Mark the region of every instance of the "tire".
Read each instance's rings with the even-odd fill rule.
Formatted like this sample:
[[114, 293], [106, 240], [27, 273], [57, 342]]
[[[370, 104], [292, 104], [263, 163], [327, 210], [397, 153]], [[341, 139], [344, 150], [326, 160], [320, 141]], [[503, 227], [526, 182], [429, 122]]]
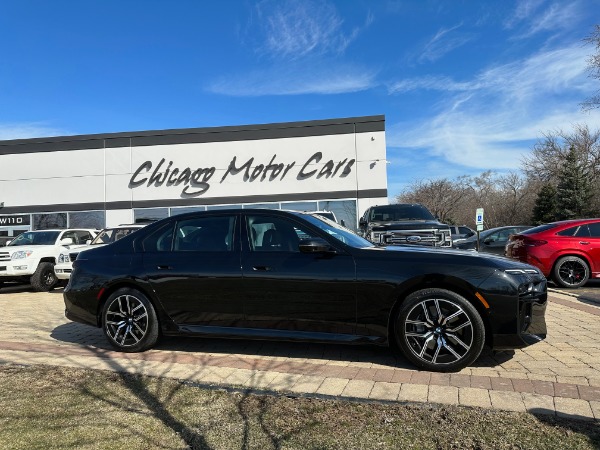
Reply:
[[590, 270], [586, 262], [582, 258], [575, 256], [566, 256], [557, 260], [553, 270], [553, 279], [559, 286], [567, 288], [578, 288], [584, 285], [589, 280]]
[[102, 321], [104, 334], [111, 345], [119, 351], [128, 352], [142, 352], [152, 347], [157, 343], [159, 332], [159, 326], [155, 310], [152, 304], [144, 294], [134, 289], [126, 288], [121, 288], [110, 295], [104, 305], [102, 313]]
[[461, 296], [449, 290], [434, 288], [428, 288], [413, 293], [407, 297], [397, 312], [394, 323], [394, 334], [395, 342], [405, 357], [420, 368], [432, 371], [445, 372], [457, 371], [468, 366], [479, 357], [485, 342], [485, 327], [481, 317], [473, 305]]
[[51, 290], [56, 284], [58, 280], [54, 272], [54, 264], [49, 262], [40, 262], [36, 270], [29, 280], [34, 290], [38, 292], [47, 292]]

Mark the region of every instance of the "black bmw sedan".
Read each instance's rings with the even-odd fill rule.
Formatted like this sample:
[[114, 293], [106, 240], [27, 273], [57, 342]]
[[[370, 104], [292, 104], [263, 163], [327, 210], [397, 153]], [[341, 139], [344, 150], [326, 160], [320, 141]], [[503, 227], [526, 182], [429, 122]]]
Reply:
[[67, 319], [103, 328], [107, 341], [119, 350], [129, 352], [143, 351], [154, 346], [161, 335], [188, 335], [323, 342], [372, 343], [391, 346], [420, 368], [437, 371], [457, 371], [475, 361], [486, 343], [496, 349], [523, 347], [545, 338], [546, 280], [536, 268], [513, 260], [458, 251], [405, 246], [377, 247], [343, 227], [317, 214], [271, 210], [245, 209], [198, 212], [174, 216], [152, 224], [112, 244], [81, 253], [74, 264], [74, 270], [64, 293]]

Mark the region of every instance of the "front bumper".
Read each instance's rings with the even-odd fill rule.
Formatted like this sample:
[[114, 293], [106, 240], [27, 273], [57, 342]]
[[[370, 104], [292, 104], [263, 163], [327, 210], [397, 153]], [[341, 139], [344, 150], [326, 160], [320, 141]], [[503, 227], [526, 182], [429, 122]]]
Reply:
[[62, 264], [57, 264], [54, 266], [54, 270], [57, 278], [61, 280], [69, 280], [73, 269], [72, 268], [72, 264], [70, 263], [60, 263]]
[[27, 276], [31, 276], [35, 271], [37, 264], [33, 261], [25, 259], [20, 260], [0, 261], [0, 277], [11, 277], [15, 278]]

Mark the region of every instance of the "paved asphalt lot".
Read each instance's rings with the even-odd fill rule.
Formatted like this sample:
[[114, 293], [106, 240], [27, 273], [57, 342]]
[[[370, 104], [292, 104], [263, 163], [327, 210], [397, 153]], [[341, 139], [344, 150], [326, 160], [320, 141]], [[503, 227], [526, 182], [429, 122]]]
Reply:
[[590, 297], [597, 298], [594, 286], [579, 291], [580, 298], [551, 291], [547, 314], [549, 335], [545, 341], [515, 352], [484, 352], [472, 367], [453, 374], [442, 374], [416, 370], [405, 359], [393, 357], [388, 349], [371, 346], [352, 346], [192, 338], [164, 339], [155, 349], [139, 354], [116, 353], [109, 347], [100, 330], [68, 321], [65, 316], [61, 289], [46, 293], [33, 293], [29, 287], [5, 287], [0, 292], [2, 323], [0, 330], [0, 364], [44, 364], [136, 373], [161, 377], [170, 377], [204, 385], [219, 386], [307, 396], [450, 404], [532, 412], [593, 420], [600, 419], [600, 304]]

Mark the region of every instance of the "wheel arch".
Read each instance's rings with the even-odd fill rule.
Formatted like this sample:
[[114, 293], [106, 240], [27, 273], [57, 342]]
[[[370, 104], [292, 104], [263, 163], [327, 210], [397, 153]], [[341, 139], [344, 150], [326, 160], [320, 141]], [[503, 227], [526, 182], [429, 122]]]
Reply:
[[155, 297], [154, 293], [150, 285], [146, 283], [140, 283], [136, 280], [126, 279], [114, 282], [104, 288], [98, 298], [98, 301], [96, 313], [97, 326], [101, 329], [103, 325], [102, 320], [102, 312], [108, 299], [113, 293], [122, 288], [127, 288], [139, 291], [150, 301], [155, 310], [158, 322], [159, 322], [159, 333], [162, 333], [162, 325], [165, 321], [164, 312], [160, 303]]
[[461, 279], [441, 274], [428, 274], [409, 280], [397, 289], [394, 293], [394, 302], [389, 314], [387, 330], [388, 334], [387, 339], [390, 346], [395, 345], [395, 316], [406, 298], [413, 293], [424, 289], [433, 288], [444, 289], [455, 293], [465, 298], [469, 303], [473, 305], [483, 321], [485, 329], [485, 340], [486, 344], [490, 345], [492, 341], [491, 327], [489, 321], [488, 313], [486, 308], [476, 295], [476, 290], [473, 286]]
[[557, 264], [559, 260], [565, 257], [577, 257], [583, 260], [586, 264], [591, 276], [592, 268], [589, 258], [583, 253], [582, 253], [575, 251], [571, 251], [557, 255], [552, 265], [550, 274], [553, 274]]

